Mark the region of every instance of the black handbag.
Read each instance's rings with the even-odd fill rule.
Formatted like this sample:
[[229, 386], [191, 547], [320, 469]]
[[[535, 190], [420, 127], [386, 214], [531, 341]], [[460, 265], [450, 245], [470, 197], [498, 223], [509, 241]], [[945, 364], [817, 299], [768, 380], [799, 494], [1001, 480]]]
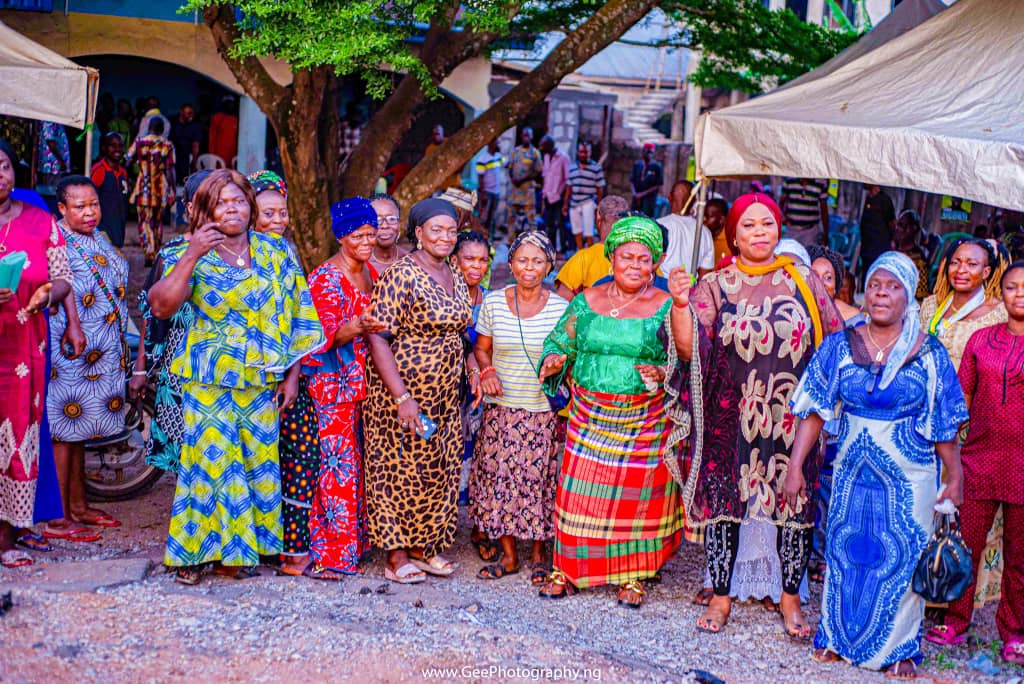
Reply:
[[918, 562], [913, 575], [912, 586], [914, 591], [928, 601], [935, 603], [945, 603], [961, 598], [973, 582], [973, 568], [971, 552], [966, 546], [962, 538], [958, 513], [948, 514], [936, 513], [932, 538], [928, 542]]

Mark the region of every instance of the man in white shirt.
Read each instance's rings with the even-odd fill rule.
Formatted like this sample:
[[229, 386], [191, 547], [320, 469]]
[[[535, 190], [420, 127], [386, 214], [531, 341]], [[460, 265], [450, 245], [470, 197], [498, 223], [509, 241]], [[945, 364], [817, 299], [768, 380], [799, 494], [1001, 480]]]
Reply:
[[696, 226], [695, 216], [681, 214], [690, 195], [690, 182], [683, 180], [675, 182], [669, 196], [671, 213], [659, 219], [658, 223], [668, 230], [668, 242], [665, 248], [665, 254], [661, 269], [666, 275], [674, 268], [682, 266], [689, 273], [696, 273], [700, 277], [714, 269], [714, 238], [706, 226], [701, 228], [699, 261], [695, 272], [691, 263]]

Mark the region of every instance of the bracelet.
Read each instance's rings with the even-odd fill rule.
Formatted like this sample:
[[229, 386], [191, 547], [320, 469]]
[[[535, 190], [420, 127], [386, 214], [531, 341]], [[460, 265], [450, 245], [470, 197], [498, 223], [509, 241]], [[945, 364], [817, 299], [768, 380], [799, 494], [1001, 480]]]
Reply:
[[481, 373], [480, 369], [476, 367], [470, 367], [467, 371], [467, 372], [469, 376], [478, 375]]
[[680, 305], [673, 301], [672, 308], [675, 309], [684, 310], [689, 308], [689, 304], [685, 305]]
[[407, 391], [407, 392], [402, 395], [395, 400], [395, 404], [396, 406], [400, 405], [407, 400], [411, 398], [411, 393]]
[[481, 381], [488, 373], [492, 372], [497, 373], [496, 369], [493, 365], [488, 367], [479, 373]]
[[148, 375], [147, 371], [143, 370], [133, 370], [132, 375], [133, 376], [144, 376]]

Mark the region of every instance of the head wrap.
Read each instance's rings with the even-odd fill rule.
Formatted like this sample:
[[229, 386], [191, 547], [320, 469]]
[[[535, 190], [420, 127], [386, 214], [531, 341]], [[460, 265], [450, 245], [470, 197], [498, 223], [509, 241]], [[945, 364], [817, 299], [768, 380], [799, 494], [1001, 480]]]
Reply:
[[185, 181], [184, 188], [184, 200], [187, 204], [192, 201], [201, 184], [213, 171], [209, 169], [203, 169], [189, 175]]
[[555, 251], [549, 239], [544, 231], [536, 230], [529, 230], [521, 233], [514, 239], [509, 248], [509, 260], [510, 262], [518, 249], [525, 244], [528, 244], [538, 248], [543, 252], [547, 260], [552, 267], [554, 266], [556, 257]]
[[783, 254], [787, 254], [796, 258], [806, 266], [810, 267], [812, 262], [811, 258], [806, 248], [801, 244], [795, 240], [790, 238], [783, 238], [778, 243], [774, 251], [776, 255]]
[[920, 332], [919, 313], [919, 305], [915, 298], [919, 274], [917, 267], [909, 257], [897, 251], [887, 251], [877, 258], [866, 273], [865, 283], [868, 282], [874, 273], [882, 269], [897, 278], [905, 289], [907, 304], [902, 317], [902, 329], [896, 343], [888, 357], [878, 387], [883, 390], [891, 383], [914, 347]]
[[19, 156], [13, 147], [6, 139], [0, 138], [0, 152], [2, 152], [9, 158], [12, 168], [17, 169], [20, 162]]
[[656, 148], [656, 144], [652, 142], [646, 142], [642, 144], [642, 149], [649, 150], [655, 150]]
[[835, 274], [835, 288], [837, 293], [841, 289], [844, 278], [845, 278], [846, 268], [845, 262], [840, 254], [831, 249], [817, 244], [808, 246], [807, 251], [811, 259], [812, 264], [820, 258], [826, 259], [831, 265]]
[[477, 203], [477, 193], [474, 191], [468, 191], [458, 187], [449, 187], [439, 198], [450, 202], [454, 206], [468, 212], [473, 212]]
[[287, 199], [287, 188], [283, 179], [277, 174], [271, 171], [265, 169], [250, 174], [247, 178], [253, 188], [254, 193], [257, 195], [265, 191], [275, 191]]
[[332, 230], [336, 239], [340, 240], [365, 225], [369, 225], [376, 229], [378, 225], [377, 217], [370, 201], [362, 197], [353, 197], [344, 199], [333, 204], [331, 208]]
[[448, 216], [457, 222], [458, 218], [455, 208], [449, 201], [438, 198], [429, 198], [419, 202], [413, 206], [409, 213], [407, 235], [411, 242], [416, 242], [415, 229], [436, 216]]
[[605, 242], [604, 253], [606, 257], [610, 259], [612, 253], [623, 244], [631, 242], [636, 242], [644, 245], [650, 250], [653, 262], [657, 262], [663, 254], [664, 248], [660, 226], [653, 219], [637, 216], [628, 216], [615, 222]]
[[782, 218], [780, 209], [774, 200], [768, 195], [756, 192], [743, 195], [734, 201], [727, 216], [725, 231], [727, 241], [731, 249], [736, 252], [735, 243], [738, 223], [745, 212], [752, 204], [762, 204], [766, 206], [774, 217], [781, 237]]

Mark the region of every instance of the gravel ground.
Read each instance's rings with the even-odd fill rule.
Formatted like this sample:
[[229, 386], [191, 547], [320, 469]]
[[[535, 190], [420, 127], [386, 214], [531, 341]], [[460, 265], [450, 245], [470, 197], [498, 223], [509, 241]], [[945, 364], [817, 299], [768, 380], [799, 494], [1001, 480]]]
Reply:
[[[706, 635], [693, 628], [699, 609], [689, 602], [703, 575], [702, 549], [688, 544], [665, 569], [663, 582], [653, 587], [643, 608], [636, 612], [619, 607], [610, 588], [588, 590], [561, 602], [539, 601], [524, 572], [492, 583], [474, 578], [481, 563], [469, 543], [465, 519], [452, 555], [460, 567], [451, 578], [432, 578], [420, 586], [398, 586], [383, 580], [382, 554], [373, 554], [364, 574], [336, 583], [275, 576], [272, 568], [261, 568], [261, 577], [239, 581], [206, 576], [198, 587], [182, 587], [159, 565], [174, 484], [167, 475], [148, 493], [132, 501], [105, 505], [125, 526], [106, 531], [100, 544], [56, 542], [54, 553], [36, 555], [36, 567], [0, 572], [0, 592], [13, 588], [14, 608], [0, 618], [0, 682], [77, 681], [81, 682], [222, 681], [293, 681], [303, 678], [400, 682], [430, 679], [429, 668], [454, 668], [458, 673], [444, 678], [477, 681], [557, 680], [560, 667], [565, 679], [615, 681], [685, 681], [693, 668], [709, 672], [728, 682], [882, 682], [885, 677], [841, 664], [823, 666], [810, 661], [810, 648], [786, 640], [777, 617], [750, 603], [737, 605], [724, 635]], [[38, 586], [53, 565], [74, 563], [84, 576], [95, 573], [95, 561], [120, 558], [150, 559], [152, 570], [140, 580], [90, 591], [48, 591]], [[965, 665], [994, 638], [994, 606], [981, 610], [978, 621], [979, 646], [954, 648], [943, 657], [928, 643], [923, 671], [940, 680], [962, 682], [1005, 682], [1024, 673], [1024, 668], [1003, 667], [998, 676], [987, 677]], [[814, 584], [809, 619], [817, 621], [818, 586]]]
[[[481, 563], [469, 543], [465, 519], [451, 556], [460, 564], [455, 574], [410, 587], [384, 581], [382, 554], [371, 555], [365, 574], [334, 583], [275, 576], [272, 568], [261, 568], [261, 576], [243, 582], [206, 576], [198, 587], [181, 587], [160, 565], [175, 482], [165, 475], [151, 491], [131, 501], [103, 505], [125, 525], [105, 532], [102, 543], [54, 542], [54, 552], [36, 555], [35, 567], [0, 571], [0, 594], [13, 589], [14, 607], [0, 618], [0, 682], [104, 682], [352, 680], [398, 682], [436, 678], [475, 681], [699, 681], [690, 671], [702, 670], [729, 682], [883, 682], [885, 677], [842, 664], [820, 665], [810, 661], [810, 648], [785, 639], [778, 617], [751, 603], [736, 605], [724, 635], [705, 635], [693, 627], [700, 610], [689, 601], [703, 578], [703, 551], [687, 544], [667, 567], [639, 612], [617, 606], [612, 588], [591, 589], [561, 602], [540, 601], [525, 572], [489, 583], [474, 576]], [[995, 638], [994, 605], [988, 605], [976, 616], [978, 643], [943, 653], [926, 642], [923, 671], [939, 682], [1009, 682], [1024, 675], [1024, 668], [1001, 667], [1000, 674], [988, 677], [966, 665]], [[151, 569], [127, 581], [90, 590], [56, 591], [45, 577], [58, 571], [93, 579], [109, 559], [139, 559]], [[137, 246], [128, 246], [134, 291], [145, 276]], [[816, 623], [820, 585], [813, 585], [808, 617]], [[449, 668], [449, 673], [432, 673], [430, 668]]]

